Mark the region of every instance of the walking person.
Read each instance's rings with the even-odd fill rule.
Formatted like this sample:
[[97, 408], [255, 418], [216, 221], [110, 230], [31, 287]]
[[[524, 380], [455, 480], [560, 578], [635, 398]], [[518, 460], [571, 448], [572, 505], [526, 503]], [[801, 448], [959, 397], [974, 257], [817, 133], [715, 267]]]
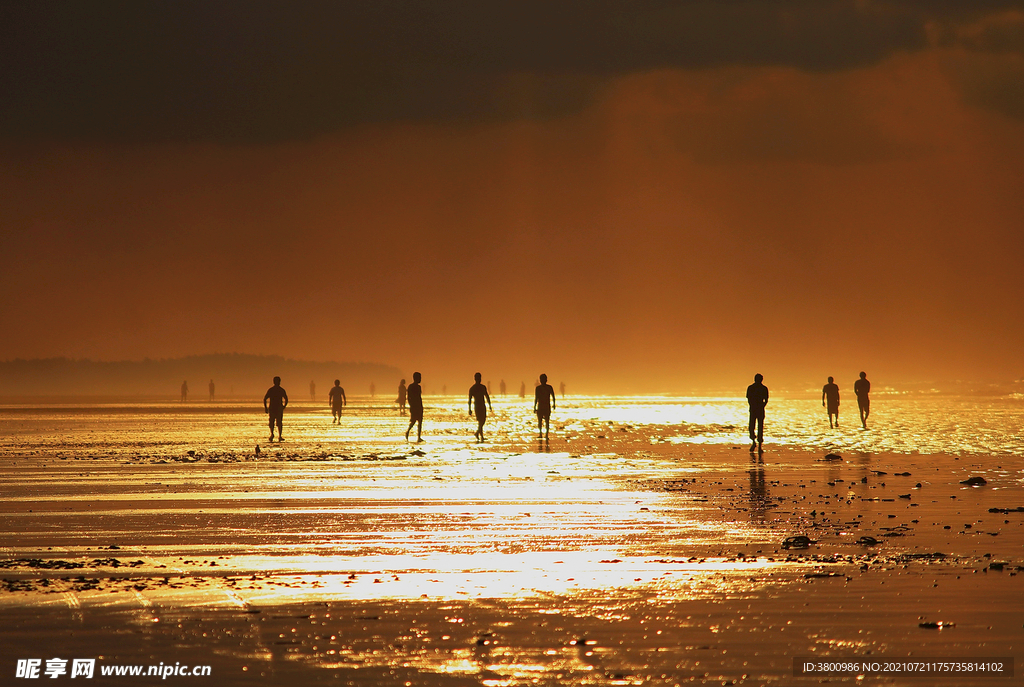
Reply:
[[401, 379], [398, 391], [397, 403], [399, 404], [400, 414], [405, 415], [407, 395], [406, 379]]
[[337, 423], [339, 425], [343, 407], [348, 404], [344, 389], [340, 385], [340, 380], [335, 379], [334, 386], [330, 391], [328, 401], [332, 411], [333, 420], [332, 424]]
[[491, 405], [488, 388], [481, 383], [482, 376], [479, 372], [474, 374], [475, 384], [469, 389], [469, 414], [474, 415], [474, 403], [475, 405], [475, 413], [478, 424], [478, 428], [474, 435], [480, 442], [484, 442], [484, 435], [483, 430], [487, 417], [487, 411], [489, 406], [493, 413], [493, 408]]
[[[833, 377], [828, 377], [828, 383], [822, 387], [822, 407], [827, 405], [828, 419], [829, 417], [830, 428], [838, 427], [838, 419], [840, 400], [839, 386], [834, 383]], [[835, 417], [835, 423], [833, 426], [833, 414]]]
[[866, 422], [870, 413], [870, 403], [869, 394], [871, 385], [866, 377], [866, 373], [862, 371], [859, 376], [859, 378], [854, 384], [854, 391], [857, 397], [860, 417], [863, 429], [866, 429]]
[[754, 378], [754, 383], [748, 386], [746, 396], [749, 407], [749, 432], [752, 443], [750, 449], [750, 453], [756, 449], [760, 450], [763, 445], [763, 430], [765, 415], [765, 408], [768, 402], [769, 396], [768, 388], [763, 383], [763, 375], [757, 373]]
[[550, 430], [550, 418], [551, 412], [555, 407], [555, 395], [553, 387], [547, 383], [547, 374], [541, 374], [538, 382], [535, 388], [535, 396], [534, 411], [537, 415], [538, 419], [538, 428], [541, 435], [545, 436], [549, 436]]
[[417, 442], [423, 441], [421, 436], [423, 416], [423, 407], [421, 383], [421, 375], [418, 371], [413, 373], [413, 383], [408, 386], [407, 391], [407, 395], [409, 410], [410, 422], [405, 435], [408, 441], [410, 432], [413, 426], [417, 424]]
[[277, 426], [279, 442], [283, 442], [283, 413], [284, 409], [288, 404], [288, 397], [286, 392], [280, 385], [281, 381], [281, 377], [274, 377], [273, 380], [274, 385], [268, 389], [263, 400], [265, 411], [269, 415], [270, 441], [274, 441], [274, 426]]

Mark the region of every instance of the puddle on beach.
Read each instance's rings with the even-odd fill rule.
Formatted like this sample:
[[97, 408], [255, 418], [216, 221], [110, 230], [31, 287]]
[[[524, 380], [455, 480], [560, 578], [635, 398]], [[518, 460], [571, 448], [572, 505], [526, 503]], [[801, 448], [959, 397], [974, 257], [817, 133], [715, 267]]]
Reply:
[[[403, 441], [404, 421], [386, 408], [352, 408], [338, 428], [322, 410], [300, 404], [286, 419], [286, 443], [263, 442], [261, 417], [241, 406], [147, 409], [143, 407], [1, 408], [0, 609], [24, 637], [44, 638], [72, 627], [90, 648], [123, 624], [142, 647], [146, 636], [170, 646], [216, 646], [224, 666], [243, 685], [242, 667], [275, 679], [315, 666], [315, 680], [362, 670], [360, 682], [432, 684], [424, 675], [496, 686], [546, 681], [585, 684], [674, 683], [691, 678], [788, 682], [794, 655], [881, 654], [942, 646], [919, 626], [931, 620], [954, 622], [956, 654], [1020, 650], [1023, 592], [1024, 468], [1015, 456], [876, 454], [845, 450], [841, 461], [825, 461], [822, 446], [796, 451], [789, 440], [757, 456], [735, 441], [705, 441], [702, 432], [736, 439], [720, 406], [643, 402], [625, 413], [588, 402], [566, 407], [548, 442], [536, 440], [532, 416], [512, 403], [496, 403], [487, 443], [475, 444], [462, 405], [439, 408], [428, 419], [422, 445]], [[959, 483], [972, 475], [987, 479], [981, 488]], [[979, 588], [989, 596], [964, 603]]]

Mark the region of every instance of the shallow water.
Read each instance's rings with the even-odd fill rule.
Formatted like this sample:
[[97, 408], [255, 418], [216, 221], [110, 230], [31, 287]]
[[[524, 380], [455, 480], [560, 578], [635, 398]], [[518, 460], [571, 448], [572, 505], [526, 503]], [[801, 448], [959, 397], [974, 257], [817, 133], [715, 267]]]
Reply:
[[[458, 400], [429, 401], [422, 445], [404, 441], [406, 422], [393, 408], [356, 400], [336, 426], [324, 408], [296, 402], [285, 417], [286, 443], [266, 443], [263, 412], [249, 404], [127, 404], [0, 407], [0, 610], [9, 621], [0, 638], [21, 652], [60, 650], [59, 633], [84, 656], [99, 654], [173, 656], [172, 646], [206, 657], [214, 646], [220, 684], [250, 684], [250, 678], [303, 684], [343, 675], [351, 684], [677, 684], [685, 680], [790, 684], [792, 656], [943, 652], [947, 655], [1010, 655], [1022, 644], [1024, 512], [990, 512], [1024, 505], [1024, 472], [1018, 434], [995, 427], [1021, 426], [1020, 401], [908, 400], [872, 411], [872, 429], [831, 429], [815, 401], [772, 400], [765, 454], [747, 453], [744, 406], [733, 399], [570, 398], [556, 408], [550, 441], [538, 440], [528, 405], [498, 400], [483, 444], [473, 441], [474, 423]], [[955, 622], [956, 634], [928, 635], [920, 620]], [[784, 538], [805, 533], [814, 542], [806, 549], [784, 549]], [[962, 485], [967, 476], [985, 476], [984, 487]], [[823, 462], [826, 449], [843, 452], [842, 461]], [[949, 452], [911, 455], [937, 444]], [[979, 588], [986, 596], [963, 604]], [[949, 431], [925, 432], [936, 423]]]
[[[769, 445], [815, 450], [822, 449], [877, 453], [976, 455], [1024, 455], [1024, 398], [992, 397], [884, 396], [874, 399], [867, 430], [861, 428], [855, 401], [841, 406], [840, 426], [832, 430], [818, 400], [773, 398], [766, 412], [765, 441]], [[147, 403], [0, 405], [0, 456], [5, 452], [49, 452], [94, 450], [99, 455], [157, 456], [182, 449], [248, 454], [265, 441], [265, 416], [259, 403], [230, 402], [211, 404]], [[580, 397], [564, 398], [552, 417], [555, 438], [596, 442], [610, 433], [642, 430], [645, 440], [700, 445], [747, 444], [747, 408], [742, 398]], [[293, 403], [286, 412], [286, 440], [298, 450], [320, 449], [325, 455], [354, 448], [402, 451], [406, 424], [395, 407], [356, 397], [339, 425], [333, 425], [327, 408], [306, 402]], [[428, 397], [424, 432], [432, 445], [461, 446], [472, 444], [474, 426], [461, 399]], [[492, 449], [530, 442], [537, 434], [530, 404], [519, 399], [497, 399], [486, 428]]]
[[[538, 440], [528, 406], [517, 400], [498, 400], [487, 426], [488, 442], [476, 443], [467, 409], [453, 400], [428, 402], [424, 443], [405, 442], [406, 420], [393, 408], [354, 400], [337, 426], [323, 407], [298, 402], [288, 409], [285, 443], [264, 441], [261, 409], [238, 403], [11, 406], [1, 408], [0, 484], [6, 495], [0, 514], [6, 532], [1, 552], [9, 558], [66, 557], [102, 559], [111, 543], [134, 552], [137, 573], [197, 575], [218, 579], [228, 575], [289, 575], [316, 585], [317, 591], [347, 598], [479, 595], [504, 596], [645, 585], [676, 574], [693, 582], [674, 587], [685, 598], [702, 589], [722, 590], [720, 575], [730, 575], [734, 592], [752, 587], [749, 574], [769, 575], [779, 562], [759, 553], [799, 528], [826, 526], [834, 510], [809, 520], [800, 483], [830, 485], [843, 493], [812, 494], [816, 504], [844, 504], [846, 521], [879, 511], [882, 497], [898, 502], [872, 470], [902, 471], [910, 462], [870, 459], [875, 452], [892, 456], [916, 444], [920, 435], [884, 427], [893, 419], [917, 432], [943, 408], [957, 407], [942, 420], [957, 431], [935, 433], [931, 443], [977, 459], [971, 474], [984, 474], [992, 482], [972, 508], [1004, 506], [998, 492], [1024, 488], [1024, 468], [1014, 456], [980, 450], [985, 441], [1009, 451], [1020, 437], [993, 429], [994, 418], [1009, 427], [1024, 417], [1023, 403], [899, 399], [899, 409], [879, 402], [868, 431], [846, 427], [831, 430], [813, 402], [781, 399], [770, 406], [768, 454], [748, 457], [740, 427], [744, 407], [730, 399], [568, 398], [556, 411], [552, 440]], [[919, 482], [944, 486], [965, 464], [947, 458], [921, 461], [901, 490]], [[825, 449], [848, 452], [842, 465], [814, 463]], [[849, 525], [830, 535], [838, 545], [856, 538], [861, 531]], [[942, 508], [933, 500], [912, 505], [939, 518]], [[737, 561], [736, 551], [754, 554]]]

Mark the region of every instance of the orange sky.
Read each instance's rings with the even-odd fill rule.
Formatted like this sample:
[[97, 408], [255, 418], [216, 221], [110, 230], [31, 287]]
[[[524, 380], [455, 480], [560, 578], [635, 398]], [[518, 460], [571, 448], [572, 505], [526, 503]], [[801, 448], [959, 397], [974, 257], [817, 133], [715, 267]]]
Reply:
[[[615, 74], [592, 83], [580, 75], [519, 72], [504, 75], [504, 106], [524, 116], [455, 120], [362, 122], [313, 135], [274, 141], [163, 140], [141, 141], [7, 135], [0, 144], [0, 197], [9, 248], [0, 284], [6, 336], [0, 341], [0, 358], [58, 356], [121, 359], [238, 351], [301, 358], [384, 362], [455, 387], [480, 369], [486, 379], [529, 382], [542, 371], [581, 390], [676, 390], [743, 387], [758, 370], [779, 387], [807, 389], [830, 375], [851, 382], [862, 368], [880, 385], [959, 379], [1008, 381], [1024, 376], [1024, 278], [1024, 102], [1016, 78], [1024, 73], [1024, 13], [1001, 11], [929, 33], [931, 44], [850, 68], [818, 70], [783, 64], [664, 66]], [[585, 103], [553, 116], [529, 116], [552, 83], [586, 85]], [[1010, 42], [977, 46], [992, 25]]]

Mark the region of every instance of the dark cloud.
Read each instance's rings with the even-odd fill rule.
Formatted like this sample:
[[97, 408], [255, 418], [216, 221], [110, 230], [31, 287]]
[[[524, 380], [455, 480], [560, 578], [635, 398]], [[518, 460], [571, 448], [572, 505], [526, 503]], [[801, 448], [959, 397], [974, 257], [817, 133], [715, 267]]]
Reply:
[[[229, 142], [263, 142], [316, 136], [358, 123], [396, 121], [451, 121], [549, 117], [580, 109], [598, 92], [604, 79], [625, 73], [669, 67], [699, 68], [726, 65], [780, 65], [815, 71], [842, 69], [871, 64], [897, 51], [926, 47], [927, 4], [858, 2], [851, 0], [737, 0], [673, 2], [657, 0], [597, 0], [481, 2], [477, 0], [340, 2], [133, 1], [125, 2], [7, 3], [0, 11], [1, 137], [136, 140], [213, 140]], [[939, 11], [955, 13], [962, 3], [939, 3]]]
[[1018, 120], [1024, 120], [1024, 60], [1019, 56], [1010, 57], [985, 55], [971, 55], [954, 62], [954, 73], [966, 101], [978, 107], [995, 111]]

